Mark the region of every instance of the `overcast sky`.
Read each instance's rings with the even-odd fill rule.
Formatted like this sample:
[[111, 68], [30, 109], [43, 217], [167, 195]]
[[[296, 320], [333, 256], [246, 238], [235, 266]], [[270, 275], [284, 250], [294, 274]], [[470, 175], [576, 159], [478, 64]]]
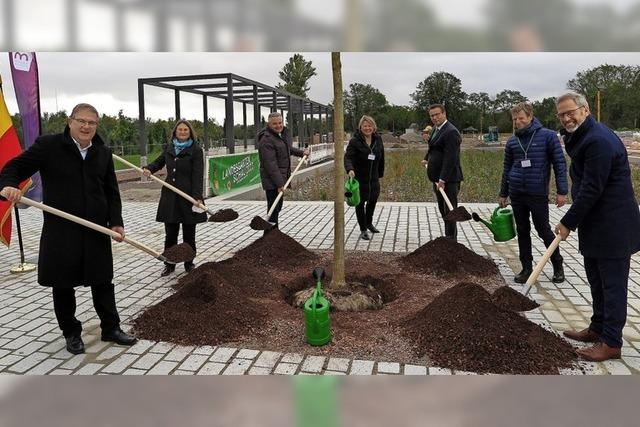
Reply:
[[[385, 94], [391, 104], [408, 105], [418, 83], [435, 71], [445, 71], [453, 74], [462, 80], [462, 87], [465, 92], [487, 92], [491, 96], [505, 89], [518, 90], [532, 101], [556, 95], [566, 88], [566, 84], [576, 73], [605, 63], [617, 65], [640, 65], [640, 53], [381, 53], [362, 53], [342, 53], [343, 83], [346, 90], [351, 83], [371, 84]], [[101, 113], [116, 114], [121, 108], [127, 116], [137, 117], [137, 78], [187, 74], [224, 73], [231, 72], [273, 86], [279, 82], [278, 72], [293, 53], [39, 53], [37, 58], [40, 72], [40, 88], [43, 112], [68, 111], [78, 102], [93, 103]], [[321, 103], [333, 102], [330, 53], [303, 53], [305, 58], [312, 61], [318, 74], [309, 81], [311, 99]], [[167, 118], [173, 116], [173, 93], [168, 90], [150, 88], [145, 91], [147, 118]], [[17, 111], [6, 52], [0, 56], [0, 68], [6, 100], [11, 114]], [[201, 120], [202, 114], [200, 97], [186, 94], [182, 98], [182, 117]], [[209, 104], [210, 116], [223, 122], [223, 100], [212, 99]]]

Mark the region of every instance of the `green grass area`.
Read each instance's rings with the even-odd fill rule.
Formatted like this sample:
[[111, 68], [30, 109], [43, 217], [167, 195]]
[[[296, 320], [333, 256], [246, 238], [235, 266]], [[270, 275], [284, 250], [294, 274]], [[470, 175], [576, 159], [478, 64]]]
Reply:
[[[379, 201], [409, 202], [435, 202], [436, 198], [431, 185], [426, 176], [426, 169], [419, 163], [424, 157], [425, 149], [410, 149], [399, 151], [388, 151], [385, 155], [385, 175], [381, 182], [381, 193]], [[503, 157], [503, 151], [463, 150], [461, 154], [461, 162], [464, 176], [458, 200], [460, 204], [477, 202], [492, 203], [497, 202], [502, 173]], [[319, 174], [305, 182], [297, 185], [298, 189], [291, 194], [290, 200], [332, 200], [333, 188], [333, 171]], [[640, 168], [632, 164], [632, 180], [636, 195], [640, 193]], [[552, 171], [551, 183], [550, 200], [555, 200], [555, 181]]]
[[[138, 154], [119, 156], [132, 163], [135, 165], [140, 166], [140, 155]], [[155, 160], [161, 153], [161, 151], [155, 151], [148, 154], [147, 158], [149, 162]], [[119, 161], [115, 161], [114, 164], [116, 170], [129, 169], [130, 167]]]

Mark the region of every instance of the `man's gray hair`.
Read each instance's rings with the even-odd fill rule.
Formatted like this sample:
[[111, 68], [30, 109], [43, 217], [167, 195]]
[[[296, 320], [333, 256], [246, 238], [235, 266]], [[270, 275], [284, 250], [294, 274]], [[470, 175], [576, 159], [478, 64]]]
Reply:
[[70, 117], [74, 118], [77, 113], [82, 110], [86, 110], [90, 111], [96, 115], [96, 117], [100, 117], [96, 108], [90, 104], [86, 103], [80, 103], [75, 106], [72, 110]]
[[279, 112], [270, 112], [268, 116], [268, 121], [269, 121], [273, 118], [278, 118], [282, 119], [283, 118], [281, 113]]
[[556, 106], [563, 102], [568, 100], [572, 100], [579, 107], [589, 107], [588, 102], [583, 94], [573, 91], [569, 91], [557, 97], [555, 102]]

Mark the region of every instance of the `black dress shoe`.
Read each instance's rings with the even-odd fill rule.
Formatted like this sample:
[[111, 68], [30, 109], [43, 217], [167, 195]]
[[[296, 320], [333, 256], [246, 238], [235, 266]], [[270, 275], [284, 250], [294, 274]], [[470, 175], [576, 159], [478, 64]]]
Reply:
[[564, 270], [562, 265], [557, 266], [559, 267], [554, 267], [554, 272], [552, 278], [552, 282], [555, 283], [561, 283], [565, 281], [565, 279]]
[[195, 264], [191, 262], [189, 262], [184, 264], [184, 268], [187, 273], [192, 271], [195, 267]]
[[371, 224], [367, 226], [367, 229], [373, 233], [378, 233], [380, 232], [376, 227]]
[[101, 341], [114, 342], [121, 345], [129, 346], [134, 344], [137, 342], [137, 338], [132, 335], [127, 334], [119, 328], [113, 330], [106, 333], [103, 332], [101, 336]]
[[69, 337], [65, 337], [66, 343], [66, 348], [70, 353], [75, 354], [81, 354], [85, 352], [85, 347], [80, 335], [74, 335]]
[[514, 277], [514, 281], [517, 283], [522, 283], [520, 284], [526, 283], [533, 270], [530, 268], [523, 268], [523, 270]]
[[361, 230], [360, 238], [364, 240], [370, 240], [370, 238], [366, 230], [362, 231]]
[[166, 265], [162, 272], [161, 272], [160, 276], [163, 277], [167, 276], [175, 271], [175, 265]]

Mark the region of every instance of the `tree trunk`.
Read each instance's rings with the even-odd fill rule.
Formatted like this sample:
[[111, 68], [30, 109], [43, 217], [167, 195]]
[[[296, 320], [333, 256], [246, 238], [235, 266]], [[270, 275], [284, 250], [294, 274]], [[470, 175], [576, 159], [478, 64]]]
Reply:
[[344, 151], [344, 125], [343, 102], [343, 90], [341, 68], [340, 52], [332, 52], [331, 56], [332, 61], [334, 96], [334, 177], [335, 181], [334, 208], [334, 261], [332, 282], [329, 287], [335, 289], [345, 287], [344, 228], [344, 169], [343, 165]]

